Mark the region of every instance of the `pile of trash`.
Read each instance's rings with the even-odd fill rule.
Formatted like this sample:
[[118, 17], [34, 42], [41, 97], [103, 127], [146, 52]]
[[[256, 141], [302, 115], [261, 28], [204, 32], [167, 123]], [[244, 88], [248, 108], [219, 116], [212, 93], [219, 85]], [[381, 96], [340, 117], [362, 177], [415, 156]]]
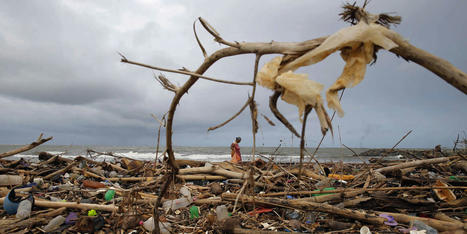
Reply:
[[[170, 172], [167, 163], [137, 160], [112, 154], [90, 151], [89, 155], [71, 159], [41, 151], [36, 161], [0, 159], [0, 201], [1, 205], [0, 233], [52, 232], [91, 233], [139, 233], [152, 232], [157, 224], [162, 233], [262, 233], [292, 232], [313, 233], [466, 233], [467, 199], [464, 195], [467, 190], [467, 164], [465, 152], [444, 152], [436, 157], [424, 158], [404, 157], [394, 160], [380, 158], [360, 163], [304, 163], [301, 170], [298, 164], [280, 164], [267, 157], [239, 164], [227, 162], [211, 163], [198, 161], [176, 160], [180, 168], [162, 201], [162, 206], [155, 210], [154, 206], [163, 183], [163, 176]], [[113, 155], [111, 160], [100, 160], [99, 155]], [[160, 216], [156, 223], [153, 218], [156, 211]]]

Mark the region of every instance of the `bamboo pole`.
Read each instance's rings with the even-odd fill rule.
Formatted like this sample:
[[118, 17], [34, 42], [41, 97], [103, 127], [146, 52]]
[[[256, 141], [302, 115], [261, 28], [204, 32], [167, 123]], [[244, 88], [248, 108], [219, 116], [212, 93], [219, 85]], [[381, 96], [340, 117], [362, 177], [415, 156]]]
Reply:
[[[92, 209], [106, 211], [112, 212], [116, 212], [118, 208], [117, 206], [113, 205], [109, 205], [91, 204], [87, 203], [67, 202], [57, 202], [38, 200], [40, 199], [36, 197], [34, 205], [39, 207], [54, 208], [61, 208], [63, 207], [75, 209], [89, 210]], [[0, 204], [3, 204], [5, 198], [0, 198]]]

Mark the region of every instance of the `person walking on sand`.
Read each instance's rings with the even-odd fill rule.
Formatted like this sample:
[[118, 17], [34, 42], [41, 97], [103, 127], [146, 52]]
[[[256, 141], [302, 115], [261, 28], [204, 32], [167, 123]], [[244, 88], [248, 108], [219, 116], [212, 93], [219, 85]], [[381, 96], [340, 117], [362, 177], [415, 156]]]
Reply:
[[241, 142], [241, 138], [240, 137], [236, 137], [235, 141], [231, 144], [230, 149], [231, 147], [231, 162], [236, 163], [238, 163], [242, 161], [241, 155], [240, 148], [238, 144], [239, 143]]

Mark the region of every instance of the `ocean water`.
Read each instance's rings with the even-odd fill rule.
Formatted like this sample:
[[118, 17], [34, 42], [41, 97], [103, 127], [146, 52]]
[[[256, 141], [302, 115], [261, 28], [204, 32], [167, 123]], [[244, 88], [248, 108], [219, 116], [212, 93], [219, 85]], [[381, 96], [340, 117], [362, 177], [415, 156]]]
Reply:
[[[60, 154], [64, 157], [71, 158], [78, 156], [87, 156], [87, 148], [99, 152], [111, 152], [116, 155], [142, 160], [155, 160], [155, 147], [139, 146], [82, 146], [42, 145], [35, 148], [17, 155], [7, 158], [8, 159], [16, 159], [22, 157], [26, 159], [34, 159], [38, 157], [39, 152], [45, 151], [54, 154]], [[182, 159], [217, 162], [230, 160], [230, 148], [228, 147], [175, 147], [174, 150], [176, 159]], [[256, 158], [271, 158], [278, 162], [288, 162], [293, 163], [299, 161], [300, 156], [299, 148], [283, 147], [256, 147], [255, 152]], [[321, 162], [339, 161], [348, 162], [358, 162], [367, 161], [368, 157], [355, 157], [352, 152], [345, 148], [320, 148], [316, 155], [316, 159]], [[252, 147], [241, 147], [241, 151], [243, 160], [247, 161], [251, 159]], [[17, 145], [0, 145], [0, 153], [6, 152], [21, 147]], [[114, 157], [108, 156], [99, 156], [95, 160], [110, 160]], [[358, 153], [365, 152], [369, 148], [356, 148], [352, 149]], [[305, 162], [310, 161], [310, 156], [305, 152]], [[306, 148], [311, 155], [314, 151], [314, 148]], [[164, 149], [162, 146], [159, 150], [159, 155]]]

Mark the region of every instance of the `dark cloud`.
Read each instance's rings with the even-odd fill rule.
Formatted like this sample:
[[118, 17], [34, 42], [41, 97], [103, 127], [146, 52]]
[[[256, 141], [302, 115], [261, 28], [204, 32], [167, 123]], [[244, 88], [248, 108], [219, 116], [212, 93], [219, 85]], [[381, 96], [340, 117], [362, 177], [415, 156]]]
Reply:
[[[168, 110], [173, 94], [160, 87], [153, 77], [158, 72], [119, 62], [119, 52], [136, 61], [174, 69], [185, 67], [194, 71], [202, 62], [203, 57], [193, 36], [192, 23], [199, 15], [208, 20], [225, 39], [233, 41], [301, 41], [330, 34], [347, 25], [337, 18], [342, 2], [316, 1], [312, 2], [290, 1], [254, 1], [239, 3], [235, 1], [214, 2], [205, 0], [192, 2], [138, 0], [130, 2], [100, 1], [59, 1], [53, 2], [33, 1], [11, 1], [0, 5], [0, 98], [0, 144], [23, 143], [35, 138], [41, 132], [54, 136], [54, 144], [154, 145], [157, 123], [149, 113], [161, 116]], [[407, 62], [386, 51], [379, 51], [378, 63], [368, 68], [364, 81], [356, 87], [346, 90], [342, 103], [346, 114], [343, 118], [336, 117], [334, 121], [334, 137], [328, 136], [323, 146], [339, 146], [337, 126], [339, 126], [342, 140], [346, 145], [357, 147], [390, 147], [410, 129], [415, 130], [400, 147], [431, 147], [437, 144], [450, 145], [457, 134], [467, 129], [466, 95], [455, 89], [435, 75], [416, 64]], [[220, 129], [207, 133], [207, 128], [223, 122], [239, 110], [251, 93], [251, 88], [232, 86], [201, 80], [180, 101], [175, 117], [174, 140], [175, 145], [228, 145], [236, 135], [241, 135], [246, 145], [251, 143], [251, 126], [248, 107], [237, 119]], [[415, 45], [449, 61], [462, 70], [467, 72], [467, 53], [466, 28], [460, 26], [467, 3], [460, 1], [452, 3], [401, 0], [388, 2], [371, 2], [368, 9], [373, 12], [395, 12], [403, 17], [402, 24], [394, 29]], [[257, 145], [298, 145], [298, 141], [273, 117], [268, 108], [268, 99], [272, 92], [259, 86], [257, 93], [258, 110], [276, 122], [276, 127], [269, 126], [261, 117]], [[254, 55], [243, 55], [221, 60], [207, 71], [206, 75], [228, 80], [249, 81], [253, 78]], [[337, 53], [320, 63], [298, 71], [310, 74], [310, 78], [329, 87], [341, 73], [344, 63]], [[312, 113], [307, 133], [309, 146], [316, 145], [321, 138], [316, 115]], [[296, 108], [280, 101], [279, 108], [298, 130], [300, 125]], [[221, 48], [198, 23], [198, 33], [203, 44], [210, 53]], [[164, 73], [174, 84], [181, 85], [188, 77]], [[261, 65], [275, 56], [269, 55], [261, 59]]]

